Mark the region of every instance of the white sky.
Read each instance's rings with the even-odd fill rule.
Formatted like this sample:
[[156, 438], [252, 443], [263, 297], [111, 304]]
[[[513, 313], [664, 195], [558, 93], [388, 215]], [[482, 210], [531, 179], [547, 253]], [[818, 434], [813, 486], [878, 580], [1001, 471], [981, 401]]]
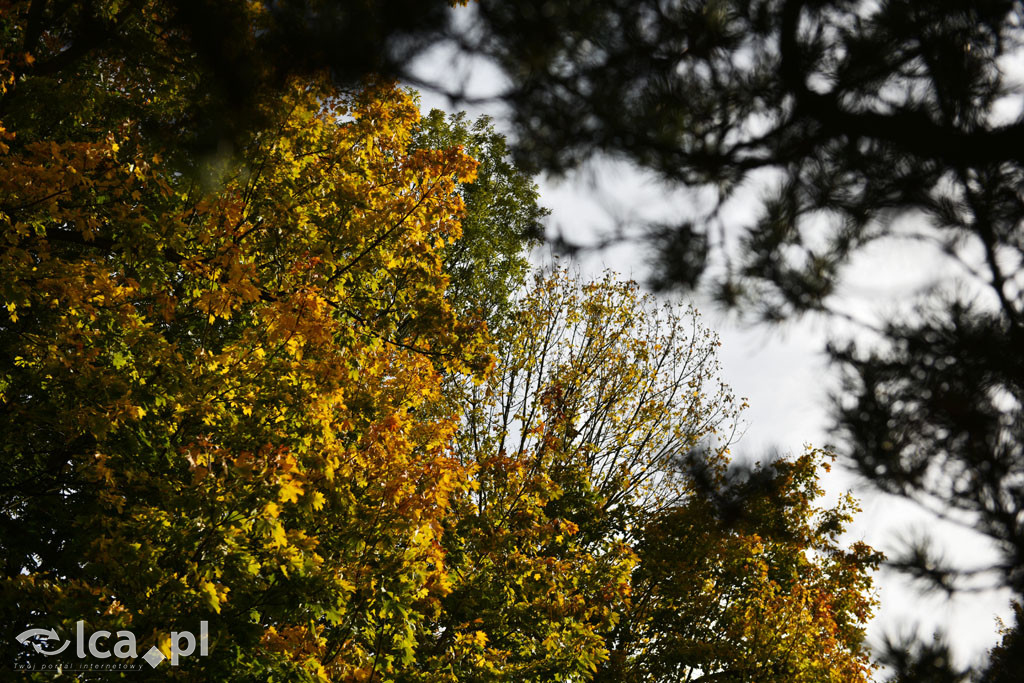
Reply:
[[[717, 331], [723, 343], [720, 355], [724, 380], [751, 403], [746, 415], [747, 430], [733, 453], [759, 458], [773, 451], [791, 455], [801, 452], [805, 444], [828, 445], [828, 395], [838, 384], [822, 353], [826, 339], [837, 333], [834, 321], [803, 321], [774, 328], [742, 326], [703, 301], [696, 300], [707, 324]], [[614, 227], [617, 221], [632, 223], [693, 213], [686, 194], [668, 191], [646, 173], [624, 163], [604, 161], [583, 172], [559, 181], [540, 177], [541, 203], [553, 211], [548, 226], [549, 236], [561, 234], [571, 241], [585, 243]], [[869, 641], [878, 643], [884, 634], [903, 633], [916, 626], [929, 636], [936, 627], [946, 631], [961, 664], [975, 660], [997, 641], [996, 615], [1010, 622], [1009, 593], [989, 591], [962, 595], [950, 600], [920, 593], [903, 578], [885, 570], [876, 579], [882, 603], [869, 629]], [[837, 468], [823, 481], [831, 499], [852, 488], [864, 507], [851, 529], [849, 540], [863, 540], [883, 552], [897, 548], [903, 534], [925, 532], [936, 535], [949, 556], [975, 567], [993, 554], [988, 542], [974, 533], [934, 518], [909, 503], [860, 487], [853, 474]], [[914, 245], [890, 245], [871, 249], [851, 267], [847, 292], [851, 312], [863, 316], [891, 313], [913, 288], [928, 284], [928, 277], [946, 267]], [[436, 50], [420, 62], [419, 71], [425, 81], [441, 79], [480, 99], [501, 91], [502, 74], [488, 64], [452, 62], [444, 50]], [[648, 272], [644, 252], [634, 244], [586, 254], [579, 262], [585, 274], [595, 275], [608, 268], [641, 282]], [[473, 116], [491, 114], [499, 129], [505, 129], [500, 106], [482, 104], [458, 107]], [[434, 107], [454, 111], [447, 99], [429, 91], [421, 93], [423, 111]], [[731, 220], [743, 221], [752, 209], [740, 203], [732, 208]], [[870, 302], [887, 302], [888, 309], [871, 310]]]

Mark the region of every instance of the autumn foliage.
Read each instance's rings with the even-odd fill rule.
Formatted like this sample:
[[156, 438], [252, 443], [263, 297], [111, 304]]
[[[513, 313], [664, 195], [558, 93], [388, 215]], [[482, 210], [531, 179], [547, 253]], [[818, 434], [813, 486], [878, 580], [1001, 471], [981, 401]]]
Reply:
[[[473, 274], [486, 265], [487, 221], [537, 219], [536, 191], [508, 165], [496, 134], [435, 116], [421, 123], [414, 94], [381, 80], [341, 90], [319, 75], [289, 80], [279, 97], [260, 103], [259, 122], [214, 156], [191, 147], [189, 94], [198, 90], [174, 30], [153, 14], [123, 16], [126, 29], [147, 35], [147, 58], [134, 62], [101, 55], [60, 66], [60, 30], [34, 37], [34, 52], [18, 49], [34, 29], [29, 3], [6, 3], [0, 58], [0, 358], [0, 563], [1, 667], [32, 657], [12, 636], [41, 623], [66, 633], [81, 619], [91, 631], [128, 629], [168, 654], [168, 632], [210, 622], [210, 653], [149, 673], [163, 680], [482, 681], [677, 680], [680, 673], [775, 670], [786, 680], [866, 680], [862, 626], [870, 614], [870, 549], [837, 545], [851, 505], [815, 510], [816, 458], [772, 466], [778, 488], [738, 521], [717, 517], [706, 486], [683, 465], [698, 449], [719, 490], [726, 485], [728, 446], [742, 404], [716, 379], [715, 339], [691, 310], [658, 309], [632, 285], [611, 278], [585, 285], [561, 270], [522, 288], [523, 240], [509, 233], [492, 246], [505, 265], [493, 280]], [[167, 128], [181, 127], [183, 144], [168, 144]], [[460, 140], [473, 141], [482, 162], [470, 158]], [[463, 219], [475, 228], [460, 252]], [[470, 192], [479, 164], [487, 183]]]
[[440, 669], [437, 652], [464, 664], [456, 680], [617, 681], [742, 680], [858, 682], [868, 680], [873, 669], [864, 646], [864, 626], [874, 607], [870, 573], [881, 557], [861, 542], [845, 547], [839, 540], [857, 507], [848, 495], [832, 507], [819, 505], [819, 473], [829, 466], [831, 455], [817, 451], [755, 468], [741, 477], [730, 470], [729, 450], [745, 403], [717, 378], [717, 339], [692, 308], [657, 301], [611, 275], [586, 284], [563, 269], [538, 277], [520, 293], [509, 324], [495, 340], [497, 366], [484, 382], [468, 382], [446, 393], [463, 415], [454, 453], [474, 472], [472, 488], [456, 493], [444, 542], [453, 585], [424, 645], [423, 670]]
[[14, 362], [3, 374], [4, 432], [21, 436], [5, 442], [6, 592], [19, 597], [3, 606], [12, 621], [43, 614], [59, 628], [87, 615], [90, 627], [155, 634], [184, 619], [210, 618], [212, 646], [226, 651], [202, 665], [358, 678], [374, 666], [412, 651], [404, 629], [378, 635], [377, 624], [443, 594], [446, 577], [437, 537], [451, 494], [467, 484], [464, 469], [446, 450], [456, 424], [451, 418], [409, 420], [410, 410], [439, 397], [439, 371], [484, 371], [490, 359], [479, 350], [479, 329], [456, 319], [445, 299], [439, 249], [459, 236], [457, 183], [472, 179], [476, 163], [456, 149], [407, 151], [418, 112], [408, 95], [386, 84], [346, 97], [305, 83], [281, 104], [281, 119], [243, 151], [245, 164], [225, 171], [211, 191], [172, 169], [127, 125], [96, 142], [12, 142], [2, 161], [6, 202], [3, 353]]

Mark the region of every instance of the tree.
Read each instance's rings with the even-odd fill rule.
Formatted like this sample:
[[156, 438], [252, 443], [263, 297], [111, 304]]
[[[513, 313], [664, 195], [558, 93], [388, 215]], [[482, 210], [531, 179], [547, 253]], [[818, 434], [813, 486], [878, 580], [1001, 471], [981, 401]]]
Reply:
[[[444, 593], [447, 576], [438, 539], [451, 496], [467, 484], [467, 471], [447, 450], [456, 424], [450, 416], [410, 417], [419, 405], [439, 400], [443, 372], [483, 374], [490, 362], [479, 325], [460, 321], [444, 298], [443, 243], [458, 238], [462, 204], [456, 185], [471, 180], [477, 164], [458, 149], [410, 149], [418, 112], [408, 94], [384, 82], [354, 93], [338, 93], [321, 80], [294, 83], [284, 99], [264, 104], [275, 126], [257, 131], [207, 189], [163, 160], [168, 154], [130, 117], [102, 132], [60, 120], [61, 137], [45, 139], [53, 130], [42, 112], [34, 127], [10, 129], [0, 160], [3, 224], [0, 347], [13, 362], [0, 375], [0, 424], [5, 432], [0, 480], [5, 633], [43, 624], [69, 634], [80, 618], [93, 630], [132, 630], [143, 653], [154, 641], [167, 655], [169, 631], [210, 621], [210, 652], [160, 676], [373, 680], [411, 656], [416, 620]], [[11, 637], [2, 647], [9, 663], [26, 656]]]
[[1013, 679], [1021, 669], [1022, 662], [1021, 654], [1024, 650], [1020, 641], [1022, 637], [1021, 629], [1022, 613], [1022, 606], [1018, 603], [1014, 603], [1014, 622], [1012, 626], [1003, 625], [1001, 642], [990, 652], [991, 662], [981, 680], [985, 683], [1007, 683]]
[[[814, 509], [819, 458], [812, 453], [792, 463], [778, 462], [750, 480], [742, 492], [725, 483], [729, 441], [742, 404], [717, 379], [716, 340], [691, 309], [657, 305], [634, 284], [611, 278], [585, 285], [563, 270], [537, 278], [515, 303], [508, 333], [496, 339], [498, 364], [485, 383], [466, 383], [450, 399], [463, 413], [456, 451], [474, 484], [455, 495], [442, 542], [452, 575], [452, 590], [427, 626], [415, 674], [401, 680], [471, 681], [510, 678], [529, 681], [612, 680], [677, 680], [697, 673], [756, 677], [750, 666], [773, 667], [787, 680], [820, 680], [823, 670], [843, 681], [863, 681], [868, 670], [861, 632], [872, 608], [870, 571], [878, 557], [863, 544], [845, 550], [836, 542], [853, 508], [850, 500], [831, 510]], [[705, 497], [713, 489], [722, 497], [759, 499], [739, 516], [725, 517], [716, 499]], [[717, 483], [710, 487], [681, 461], [703, 446], [711, 450], [697, 459]], [[674, 645], [685, 631], [704, 656], [684, 656]]]
[[838, 541], [858, 507], [848, 495], [833, 508], [817, 508], [811, 504], [822, 492], [818, 485], [819, 474], [832, 456], [813, 450], [792, 461], [781, 460], [748, 472], [746, 477], [717, 476], [717, 486], [700, 485], [686, 501], [665, 508], [643, 526], [636, 544], [639, 561], [632, 579], [632, 601], [608, 638], [613, 648], [608, 665], [595, 680], [676, 681], [869, 681], [874, 668], [864, 641], [864, 629], [876, 603], [871, 594], [871, 570], [876, 569], [882, 556], [861, 542], [844, 548]]

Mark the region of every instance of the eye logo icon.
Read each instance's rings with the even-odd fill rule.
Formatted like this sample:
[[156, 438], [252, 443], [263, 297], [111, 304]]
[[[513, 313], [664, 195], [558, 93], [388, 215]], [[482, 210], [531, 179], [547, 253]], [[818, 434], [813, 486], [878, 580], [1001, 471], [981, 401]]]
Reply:
[[37, 653], [49, 656], [60, 654], [70, 645], [70, 641], [64, 642], [57, 650], [48, 650], [44, 648], [40, 641], [48, 642], [49, 640], [57, 641], [61, 640], [54, 629], [31, 628], [16, 636], [17, 641], [24, 644], [31, 639], [31, 644], [33, 648]]

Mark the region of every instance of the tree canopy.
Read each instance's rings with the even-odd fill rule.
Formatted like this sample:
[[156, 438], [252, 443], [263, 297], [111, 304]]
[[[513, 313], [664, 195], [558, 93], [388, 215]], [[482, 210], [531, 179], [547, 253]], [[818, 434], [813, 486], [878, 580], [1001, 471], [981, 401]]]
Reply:
[[[856, 505], [848, 498], [833, 508], [817, 508], [819, 474], [828, 464], [820, 452], [754, 469], [741, 485], [729, 473], [729, 448], [743, 402], [719, 381], [715, 355], [719, 342], [691, 308], [656, 302], [635, 284], [610, 277], [587, 284], [558, 269], [538, 277], [513, 305], [511, 331], [496, 338], [496, 368], [486, 381], [456, 387], [448, 397], [463, 416], [454, 443], [456, 457], [475, 472], [472, 487], [456, 494], [443, 543], [453, 575], [452, 590], [431, 627], [422, 671], [441, 671], [453, 661], [470, 663], [454, 680], [599, 681], [758, 680], [867, 681], [871, 670], [862, 630], [874, 608], [870, 574], [880, 557], [863, 543], [846, 547], [838, 541]], [[739, 510], [719, 504], [727, 498], [741, 503]]]
[[[564, 393], [576, 381], [592, 381], [578, 369], [538, 387], [499, 397], [501, 342], [486, 332], [518, 335], [514, 289], [526, 270], [522, 252], [543, 214], [526, 170], [566, 171], [597, 152], [630, 159], [681, 185], [712, 192], [709, 214], [656, 231], [657, 284], [707, 288], [722, 302], [775, 322], [809, 312], [830, 313], [847, 264], [869, 244], [906, 235], [906, 218], [921, 226], [909, 237], [936, 247], [963, 268], [965, 288], [935, 291], [912, 316], [884, 325], [870, 349], [839, 343], [830, 350], [847, 383], [834, 411], [847, 461], [886, 491], [965, 511], [1001, 552], [989, 575], [1021, 596], [1022, 330], [1022, 130], [1011, 69], [1022, 39], [1020, 0], [963, 3], [762, 1], [499, 3], [396, 2], [132, 0], [116, 3], [10, 0], [0, 10], [0, 268], [3, 428], [2, 506], [5, 620], [13, 629], [45, 613], [67, 628], [78, 615], [155, 634], [183, 615], [210, 615], [217, 657], [191, 663], [208, 671], [358, 679], [404, 675], [430, 659], [419, 646], [434, 638], [437, 658], [450, 647], [441, 635], [446, 596], [454, 593], [459, 524], [490, 523], [472, 508], [489, 472], [461, 442], [471, 416], [450, 406], [472, 376], [494, 392], [489, 401], [522, 401], [547, 420], [517, 428], [554, 468], [523, 483], [529, 511], [515, 540], [485, 539], [524, 552], [519, 577], [543, 558], [554, 596], [565, 586], [554, 568], [599, 565], [602, 577], [656, 577], [643, 561], [665, 550], [623, 521], [639, 514], [649, 532], [696, 509], [634, 503], [573, 522], [572, 539], [588, 538], [585, 523], [615, 518], [588, 543], [559, 555], [536, 535], [567, 515], [557, 505], [594, 506], [627, 492], [645, 458], [623, 445], [601, 478], [593, 463], [563, 463], [553, 455], [578, 448], [597, 393]], [[492, 60], [506, 73], [517, 168], [488, 124], [431, 115], [420, 123], [412, 98], [388, 79], [412, 75], [411, 60], [440, 43]], [[616, 622], [638, 607], [603, 597], [592, 582], [588, 615], [570, 610], [527, 633], [552, 645], [548, 660], [518, 640], [521, 671], [571, 676], [562, 642], [577, 645], [600, 670], [616, 651], [633, 671], [656, 671]], [[512, 646], [508, 626], [471, 629], [452, 626], [477, 676]], [[949, 591], [960, 577], [921, 547], [897, 562]], [[750, 225], [727, 224], [721, 207], [762, 180], [768, 188]], [[896, 663], [908, 681], [948, 667], [935, 648]], [[1003, 676], [1019, 653], [1019, 632], [1011, 626], [985, 677]], [[713, 477], [692, 480], [713, 501], [745, 491]], [[723, 558], [761, 534], [753, 520], [720, 545]], [[815, 540], [783, 546], [782, 560], [835, 542], [826, 528]], [[853, 618], [830, 625], [856, 657]], [[690, 414], [667, 412], [680, 434], [691, 434]], [[481, 569], [477, 591], [508, 585]], [[871, 563], [863, 553], [849, 561], [855, 575]], [[675, 451], [694, 446], [657, 431]], [[226, 657], [223, 634], [230, 627], [235, 660]], [[679, 657], [678, 644], [662, 636], [658, 646]]]
[[[559, 272], [522, 291], [531, 226], [543, 214], [530, 178], [509, 164], [504, 143], [487, 125], [433, 115], [420, 121], [413, 94], [381, 79], [340, 91], [325, 77], [296, 79], [235, 142], [238, 150], [211, 163], [155, 134], [129, 104], [173, 112], [175, 91], [96, 78], [102, 71], [45, 83], [16, 78], [7, 91], [15, 112], [0, 153], [3, 222], [0, 347], [12, 363], [0, 375], [0, 425], [11, 437], [0, 446], [3, 567], [0, 614], [11, 636], [43, 624], [69, 639], [79, 621], [93, 633], [135, 633], [130, 658], [151, 647], [173, 658], [171, 631], [208, 623], [208, 651], [147, 673], [161, 679], [360, 681], [579, 680], [611, 675], [614, 653], [652, 660], [615, 630], [628, 618], [638, 631], [651, 616], [633, 605], [637, 589], [657, 586], [668, 595], [676, 576], [661, 576], [656, 537], [673, 516], [710, 514], [681, 458], [707, 444], [704, 464], [721, 473], [740, 403], [717, 378], [716, 340], [691, 311], [657, 307], [630, 282], [581, 283]], [[656, 619], [714, 602], [729, 606], [729, 620], [711, 616], [703, 640], [730, 642], [684, 664], [690, 671], [742, 673], [752, 658], [819, 670], [823, 652], [846, 681], [865, 680], [860, 628], [870, 614], [872, 554], [855, 547], [847, 559], [829, 540], [842, 531], [843, 513], [812, 509], [816, 468], [806, 463], [794, 493], [769, 498], [750, 530], [709, 522], [700, 540], [668, 536], [672, 554], [692, 554], [716, 543], [733, 550], [709, 560], [724, 572], [718, 584], [695, 572], [697, 593], [660, 602]], [[832, 638], [816, 651], [742, 650], [782, 585], [793, 638]], [[66, 109], [28, 113], [37, 88], [121, 103], [70, 117]], [[13, 664], [31, 664], [39, 655], [10, 637], [1, 649]], [[819, 513], [832, 522], [801, 541], [785, 536], [816, 525]], [[851, 610], [824, 615], [826, 594]], [[118, 672], [85, 672], [80, 680], [107, 679]], [[747, 581], [755, 566], [767, 573], [757, 586]]]
[[308, 81], [279, 103], [276, 125], [246, 145], [244, 162], [226, 169], [215, 189], [205, 191], [192, 180], [167, 168], [131, 121], [95, 141], [37, 141], [16, 131], [3, 157], [5, 244], [2, 257], [6, 315], [0, 331], [4, 355], [14, 361], [3, 373], [3, 429], [13, 435], [3, 447], [4, 612], [7, 625], [43, 619], [60, 628], [84, 618], [94, 628], [164, 633], [185, 618], [209, 618], [214, 656], [196, 665], [214, 679], [263, 670], [293, 677], [350, 676], [412, 648], [406, 630], [376, 631], [380, 619], [437, 597], [446, 577], [436, 538], [452, 492], [466, 484], [465, 470], [446, 453], [454, 421], [408, 417], [419, 405], [439, 399], [439, 371], [484, 373], [490, 361], [477, 325], [458, 321], [444, 296], [442, 245], [458, 237], [462, 205], [455, 182], [471, 180], [477, 163], [457, 149], [409, 151], [417, 111], [408, 95], [384, 83], [347, 97]]

